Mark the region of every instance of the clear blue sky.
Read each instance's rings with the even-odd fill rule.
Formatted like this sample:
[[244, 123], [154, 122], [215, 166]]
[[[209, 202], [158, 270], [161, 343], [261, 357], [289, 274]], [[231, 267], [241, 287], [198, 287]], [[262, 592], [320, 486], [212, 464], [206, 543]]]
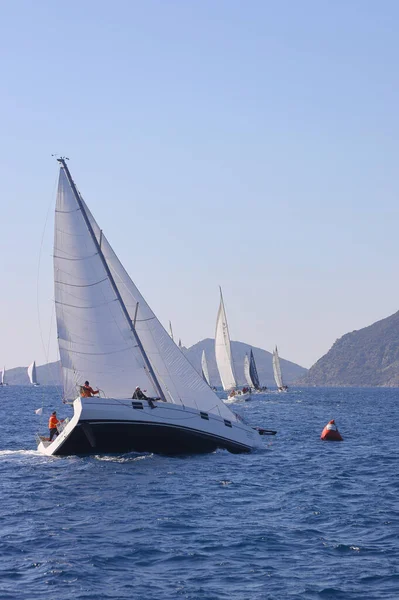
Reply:
[[[0, 249], [2, 258], [0, 363], [10, 367], [47, 359], [40, 338], [37, 313], [37, 286], [45, 347], [51, 338], [49, 359], [56, 359], [55, 328], [49, 333], [52, 309], [52, 217], [57, 169], [52, 153], [69, 155], [72, 174], [100, 225], [132, 277], [164, 325], [171, 321], [186, 346], [214, 334], [219, 284], [223, 286], [231, 337], [271, 350], [277, 342], [282, 356], [308, 367], [327, 351], [338, 336], [391, 314], [399, 308], [399, 214], [398, 39], [399, 2], [387, 0], [254, 0], [106, 1], [35, 2], [7, 0], [0, 5], [1, 76], [0, 81], [1, 138], [0, 149]], [[50, 215], [43, 243], [39, 281], [37, 275], [42, 233], [48, 210]]]

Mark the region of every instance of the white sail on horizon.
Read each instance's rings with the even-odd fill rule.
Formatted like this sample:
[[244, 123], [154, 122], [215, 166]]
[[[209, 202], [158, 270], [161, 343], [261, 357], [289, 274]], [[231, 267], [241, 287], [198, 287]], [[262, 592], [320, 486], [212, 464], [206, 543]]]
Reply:
[[282, 388], [283, 386], [282, 376], [279, 357], [278, 352], [277, 346], [276, 346], [273, 352], [273, 371], [276, 384], [277, 388]]
[[244, 363], [244, 373], [245, 379], [247, 383], [250, 387], [255, 387], [250, 374], [250, 361], [248, 355], [249, 354], [245, 354]]
[[169, 333], [172, 340], [174, 340], [173, 332], [172, 327], [171, 321], [169, 319]]
[[37, 380], [36, 369], [35, 361], [32, 362], [28, 367], [27, 371], [30, 382], [30, 383], [34, 385], [37, 384]]
[[208, 367], [205, 352], [205, 350], [203, 350], [201, 360], [202, 374], [204, 379], [210, 387], [210, 380]]
[[[166, 400], [217, 414], [226, 418], [236, 420], [234, 415], [207, 385], [179, 349], [152, 311], [127, 273], [80, 195], [78, 200], [63, 167], [60, 171], [55, 224], [54, 269], [57, 326], [65, 396], [73, 400], [77, 394], [76, 386], [87, 380], [103, 391], [106, 396], [117, 398], [129, 398], [137, 385], [146, 390], [148, 396], [157, 397], [161, 390]], [[148, 363], [152, 369], [156, 379], [150, 373]], [[140, 249], [145, 253], [145, 243]]]
[[217, 366], [222, 383], [223, 388], [225, 391], [230, 390], [236, 387], [236, 378], [234, 373], [234, 369], [231, 350], [231, 346], [227, 320], [221, 288], [220, 290], [220, 303], [217, 318], [215, 338], [215, 354]]
[[5, 379], [5, 372], [6, 374], [5, 366], [4, 366], [1, 372], [1, 383], [2, 385], [5, 384], [6, 380]]

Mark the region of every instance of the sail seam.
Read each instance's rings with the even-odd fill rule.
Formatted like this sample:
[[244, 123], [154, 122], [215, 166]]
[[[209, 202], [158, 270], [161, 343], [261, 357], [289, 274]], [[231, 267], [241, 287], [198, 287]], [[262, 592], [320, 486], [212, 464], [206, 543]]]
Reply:
[[84, 257], [76, 258], [64, 257], [56, 255], [53, 255], [53, 258], [64, 260], [73, 261], [80, 261], [87, 260], [87, 259], [95, 257], [99, 253], [95, 253], [95, 254]]
[[98, 281], [90, 284], [71, 284], [66, 282], [60, 281], [55, 280], [55, 283], [68, 286], [71, 287], [75, 287], [82, 288], [91, 287], [107, 281], [107, 277], [103, 279]]
[[102, 306], [106, 306], [112, 303], [117, 301], [117, 298], [114, 299], [109, 301], [101, 304], [88, 306], [80, 306], [72, 305], [55, 300], [55, 304], [59, 304], [60, 305], [78, 309], [89, 309], [98, 308]]

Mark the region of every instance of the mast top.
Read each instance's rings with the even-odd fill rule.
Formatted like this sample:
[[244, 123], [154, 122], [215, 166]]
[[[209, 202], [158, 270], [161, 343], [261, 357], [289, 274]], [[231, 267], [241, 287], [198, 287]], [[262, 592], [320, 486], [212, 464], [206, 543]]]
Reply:
[[69, 157], [64, 156], [58, 157], [58, 155], [56, 154], [52, 154], [53, 157], [56, 157], [57, 162], [59, 162], [62, 166], [66, 166], [65, 163], [66, 160], [69, 160]]

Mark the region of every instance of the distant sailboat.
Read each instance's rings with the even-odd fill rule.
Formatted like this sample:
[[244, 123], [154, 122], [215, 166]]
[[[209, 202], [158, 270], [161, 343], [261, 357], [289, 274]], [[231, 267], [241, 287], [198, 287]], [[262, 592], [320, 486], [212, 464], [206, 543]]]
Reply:
[[244, 372], [245, 378], [249, 386], [257, 391], [261, 391], [259, 380], [259, 378], [253, 353], [252, 348], [250, 351], [250, 356], [245, 355], [244, 364]]
[[[151, 452], [171, 455], [210, 452], [221, 447], [235, 453], [249, 451], [262, 446], [260, 437], [265, 431], [246, 424], [220, 400], [172, 340], [125, 270], [76, 187], [64, 158], [59, 159], [60, 169], [55, 218], [54, 261], [55, 302], [58, 337], [65, 400], [73, 403], [73, 416], [57, 427], [59, 435], [52, 441], [41, 435], [38, 450], [48, 455], [70, 455], [137, 452]], [[86, 379], [101, 391], [101, 397], [87, 397], [83, 383]], [[138, 242], [136, 249], [141, 256], [145, 256], [146, 244]], [[143, 390], [141, 399], [133, 394], [138, 387]]]
[[206, 359], [205, 350], [203, 350], [202, 355], [201, 362], [202, 372], [202, 376], [203, 378], [210, 387], [211, 383], [210, 385], [210, 379], [209, 374], [208, 367]]
[[36, 365], [34, 360], [33, 363], [30, 364], [27, 370], [29, 379], [31, 384], [34, 386], [36, 386], [41, 385], [37, 382]]
[[215, 354], [217, 366], [224, 390], [229, 392], [228, 399], [246, 400], [250, 399], [250, 393], [244, 393], [240, 390], [236, 390], [237, 386], [231, 349], [230, 339], [226, 315], [221, 288], [220, 289], [220, 303], [217, 318], [215, 338]]
[[0, 382], [0, 386], [6, 386], [9, 384], [6, 381], [5, 375], [6, 371], [4, 366], [2, 372], [1, 370]]
[[283, 382], [280, 363], [277, 346], [276, 346], [274, 351], [273, 352], [273, 368], [274, 376], [277, 388], [279, 392], [284, 392], [288, 390], [288, 386], [284, 385]]
[[171, 321], [169, 319], [169, 333], [172, 340], [174, 340], [173, 332], [172, 327]]

